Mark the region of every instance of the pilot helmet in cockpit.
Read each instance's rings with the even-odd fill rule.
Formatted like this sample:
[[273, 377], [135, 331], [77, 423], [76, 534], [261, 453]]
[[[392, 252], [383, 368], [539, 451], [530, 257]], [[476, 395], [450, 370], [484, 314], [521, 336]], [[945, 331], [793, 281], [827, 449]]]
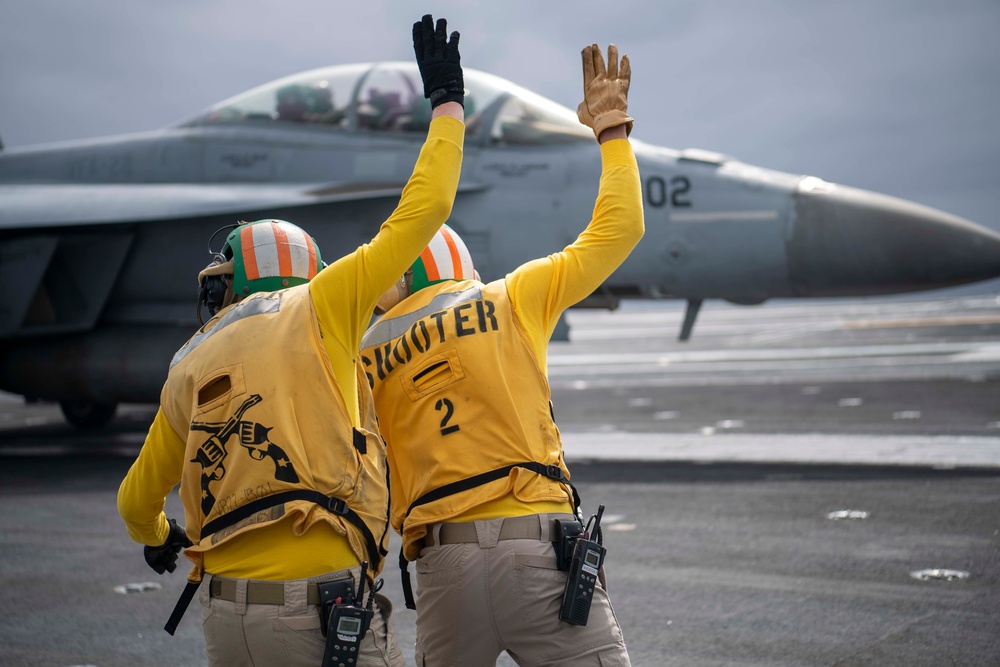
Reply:
[[334, 113], [332, 91], [328, 86], [300, 84], [296, 83], [287, 85], [279, 88], [276, 94], [276, 110], [278, 120], [297, 122], [323, 122]]

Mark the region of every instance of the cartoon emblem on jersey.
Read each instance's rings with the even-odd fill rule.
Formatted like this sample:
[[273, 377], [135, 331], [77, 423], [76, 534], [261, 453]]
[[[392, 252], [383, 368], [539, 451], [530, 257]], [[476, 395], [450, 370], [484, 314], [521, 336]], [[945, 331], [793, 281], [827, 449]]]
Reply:
[[262, 461], [266, 458], [273, 460], [275, 480], [296, 484], [299, 479], [290, 460], [281, 447], [270, 441], [269, 434], [272, 428], [252, 421], [243, 420], [243, 416], [246, 411], [263, 400], [259, 394], [253, 394], [247, 398], [228, 421], [220, 423], [206, 423], [192, 422], [191, 429], [207, 432], [211, 434], [199, 447], [195, 457], [191, 462], [198, 462], [202, 467], [201, 481], [202, 497], [202, 513], [207, 516], [215, 505], [216, 499], [210, 487], [211, 482], [221, 480], [225, 474], [224, 461], [228, 455], [227, 444], [233, 435], [239, 435], [239, 444], [246, 449], [252, 460]]

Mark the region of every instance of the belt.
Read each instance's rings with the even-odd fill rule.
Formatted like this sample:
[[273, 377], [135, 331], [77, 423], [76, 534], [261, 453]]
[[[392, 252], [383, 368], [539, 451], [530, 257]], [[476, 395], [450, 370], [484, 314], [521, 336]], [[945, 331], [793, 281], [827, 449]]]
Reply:
[[[435, 540], [433, 525], [424, 538], [423, 547], [463, 543], [475, 543], [479, 541], [478, 533], [474, 522], [460, 522], [458, 523], [441, 523], [439, 533], [439, 539]], [[543, 540], [541, 525], [538, 515], [521, 516], [504, 518], [498, 540], [525, 539]], [[549, 515], [550, 517], [571, 519], [576, 518], [569, 514], [563, 515]], [[549, 541], [550, 529], [544, 537], [544, 541]], [[549, 523], [554, 519], [550, 518]]]
[[[248, 581], [246, 603], [251, 604], [261, 604], [280, 605], [284, 604], [284, 581]], [[237, 580], [217, 577], [213, 577], [210, 582], [209, 597], [230, 601], [236, 601], [237, 595]], [[307, 605], [320, 605], [320, 594], [316, 583], [308, 583], [307, 588]]]

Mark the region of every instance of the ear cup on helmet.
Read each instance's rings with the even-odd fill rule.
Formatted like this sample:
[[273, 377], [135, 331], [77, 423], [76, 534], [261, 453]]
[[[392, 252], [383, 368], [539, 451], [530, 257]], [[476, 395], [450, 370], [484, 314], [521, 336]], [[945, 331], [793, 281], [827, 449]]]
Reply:
[[[227, 294], [230, 290], [231, 276], [220, 272], [219, 266], [231, 271], [231, 261], [220, 254], [216, 254], [213, 260], [199, 275], [198, 315], [201, 322], [201, 307], [205, 306], [209, 311], [210, 315], [214, 316], [217, 312], [227, 305]], [[228, 262], [230, 267], [222, 267]]]
[[199, 296], [199, 301], [204, 304], [213, 316], [222, 308], [227, 288], [226, 282], [222, 276], [206, 276], [201, 285]]

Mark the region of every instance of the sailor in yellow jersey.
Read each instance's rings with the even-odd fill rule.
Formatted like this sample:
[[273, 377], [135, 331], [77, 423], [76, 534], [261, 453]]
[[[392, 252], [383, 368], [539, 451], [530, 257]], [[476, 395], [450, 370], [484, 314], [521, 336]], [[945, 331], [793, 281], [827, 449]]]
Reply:
[[[425, 91], [434, 108], [428, 135], [398, 206], [371, 241], [325, 268], [312, 237], [290, 223], [268, 219], [238, 226], [229, 235], [218, 259], [199, 275], [201, 299], [215, 315], [175, 354], [161, 397], [161, 405], [140, 454], [121, 485], [117, 503], [130, 537], [146, 546], [145, 559], [157, 572], [173, 571], [180, 547], [194, 564], [186, 593], [200, 592], [207, 655], [212, 666], [319, 665], [328, 646], [320, 621], [320, 583], [351, 580], [360, 593], [362, 564], [367, 562], [367, 590], [383, 565], [388, 535], [388, 478], [385, 449], [377, 429], [370, 389], [358, 361], [359, 344], [379, 297], [414, 260], [450, 214], [460, 175], [464, 135], [464, 86], [456, 31], [449, 39], [443, 18], [435, 26], [429, 14], [414, 25], [414, 47]], [[358, 646], [355, 665], [404, 665], [403, 658], [388, 621], [392, 605], [378, 595], [369, 629]], [[163, 513], [165, 497], [179, 481], [187, 531]], [[184, 607], [183, 599], [167, 627], [175, 626]], [[357, 605], [370, 603], [368, 594]]]
[[595, 44], [583, 51], [585, 99], [578, 111], [581, 121], [593, 128], [601, 147], [603, 170], [593, 218], [574, 243], [558, 253], [526, 263], [500, 280], [484, 285], [475, 273], [468, 250], [455, 231], [443, 226], [409, 271], [379, 300], [384, 316], [364, 335], [361, 361], [371, 385], [390, 460], [392, 525], [403, 537], [404, 591], [412, 604], [406, 562], [416, 560], [417, 665], [476, 667], [493, 664], [503, 650], [521, 665], [629, 665], [624, 640], [603, 584], [597, 586], [586, 626], [571, 625], [557, 618], [568, 574], [556, 568], [554, 520], [573, 521], [576, 504], [552, 412], [546, 367], [548, 341], [562, 312], [591, 293], [622, 263], [643, 235], [642, 197], [637, 164], [627, 136], [633, 120], [626, 114], [630, 69], [627, 56], [619, 67], [616, 47], [610, 46], [607, 69], [600, 49]]

